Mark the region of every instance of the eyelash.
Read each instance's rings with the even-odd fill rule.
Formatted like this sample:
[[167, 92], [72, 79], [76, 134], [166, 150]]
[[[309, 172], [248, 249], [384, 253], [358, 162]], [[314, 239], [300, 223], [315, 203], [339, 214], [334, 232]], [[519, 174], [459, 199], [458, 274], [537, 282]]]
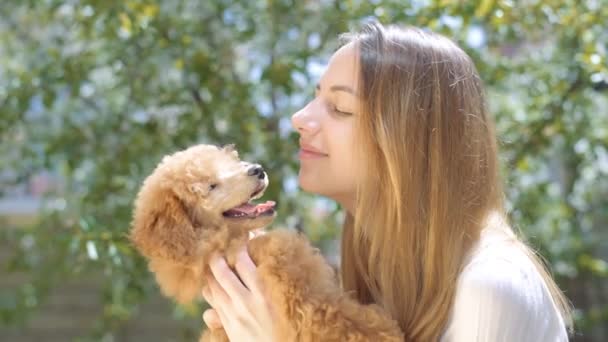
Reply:
[[[349, 116], [354, 115], [351, 113], [338, 110], [336, 106], [331, 104], [328, 104], [329, 109], [333, 112], [342, 116]], [[318, 92], [316, 89], [313, 94], [313, 98], [315, 98], [318, 96]]]
[[330, 107], [331, 111], [338, 114], [342, 116], [348, 116], [352, 115], [352, 113], [341, 111], [337, 109], [337, 107], [330, 105]]

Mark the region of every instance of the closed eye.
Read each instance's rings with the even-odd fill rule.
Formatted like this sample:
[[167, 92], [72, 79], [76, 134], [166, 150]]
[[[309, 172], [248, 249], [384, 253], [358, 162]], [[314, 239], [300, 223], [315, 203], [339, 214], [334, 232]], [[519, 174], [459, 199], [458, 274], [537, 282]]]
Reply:
[[[353, 113], [339, 110], [336, 106], [330, 103], [327, 103], [328, 106], [331, 112], [335, 113], [342, 116], [349, 116], [353, 115]], [[317, 85], [314, 92], [314, 96], [313, 97], [315, 98], [319, 96], [320, 88], [320, 87], [321, 86]]]
[[349, 112], [339, 110], [336, 106], [330, 106], [330, 110], [333, 112], [337, 113], [337, 114], [345, 116], [350, 116], [354, 114]]

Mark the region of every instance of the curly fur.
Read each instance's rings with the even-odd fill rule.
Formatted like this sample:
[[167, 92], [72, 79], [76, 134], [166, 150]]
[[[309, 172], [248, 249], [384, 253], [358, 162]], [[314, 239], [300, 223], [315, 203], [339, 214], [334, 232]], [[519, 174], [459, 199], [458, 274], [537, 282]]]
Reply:
[[[212, 254], [218, 252], [225, 255], [229, 264], [233, 268], [238, 247], [246, 243], [266, 292], [281, 318], [277, 323], [277, 331], [284, 341], [403, 341], [403, 336], [396, 322], [377, 305], [361, 305], [341, 290], [335, 273], [322, 256], [302, 235], [288, 230], [276, 229], [247, 242], [249, 231], [266, 226], [272, 222], [274, 216], [263, 216], [253, 219], [225, 218], [221, 213], [247, 201], [260, 183], [259, 178], [246, 174], [252, 164], [241, 162], [233, 147], [218, 148], [210, 145], [198, 145], [166, 157], [144, 182], [135, 202], [130, 238], [137, 250], [148, 259], [150, 267], [163, 293], [181, 303], [191, 302], [198, 297], [204, 284], [204, 275], [209, 272], [208, 263]], [[213, 331], [205, 330], [200, 341], [228, 341], [222, 329]]]

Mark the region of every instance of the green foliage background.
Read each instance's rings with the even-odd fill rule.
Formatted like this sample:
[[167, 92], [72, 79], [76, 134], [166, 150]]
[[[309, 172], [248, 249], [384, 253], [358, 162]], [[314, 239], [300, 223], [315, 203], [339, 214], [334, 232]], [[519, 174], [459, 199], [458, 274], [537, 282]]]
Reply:
[[[28, 274], [22, 287], [0, 291], [0, 325], [22, 324], [44, 301], [46, 295], [66, 280], [102, 273], [104, 309], [88, 339], [111, 338], [113, 331], [139, 314], [138, 306], [145, 298], [159, 294], [143, 262], [125, 241], [133, 200], [142, 179], [165, 154], [198, 142], [236, 144], [244, 159], [259, 161], [270, 171], [271, 186], [266, 196], [280, 202], [279, 224], [302, 229], [330, 254], [335, 247], [330, 243], [338, 233], [340, 214], [334, 205], [295, 190], [293, 178], [297, 171], [296, 137], [289, 129], [289, 116], [309, 100], [320, 71], [337, 44], [337, 36], [373, 16], [382, 22], [423, 26], [450, 36], [472, 55], [487, 86], [491, 108], [497, 122], [509, 208], [514, 222], [534, 247], [545, 256], [561, 286], [576, 307], [577, 341], [607, 340], [608, 315], [608, 233], [608, 52], [608, 3], [604, 1], [407, 1], [184, 0], [180, 1], [108, 0], [8, 0], [0, 2], [0, 174], [1, 198], [13, 186], [44, 170], [62, 180], [61, 186], [48, 194], [39, 221], [18, 229], [0, 229], [1, 239], [10, 246], [11, 257], [0, 272]], [[176, 319], [199, 320], [201, 307], [177, 308]]]

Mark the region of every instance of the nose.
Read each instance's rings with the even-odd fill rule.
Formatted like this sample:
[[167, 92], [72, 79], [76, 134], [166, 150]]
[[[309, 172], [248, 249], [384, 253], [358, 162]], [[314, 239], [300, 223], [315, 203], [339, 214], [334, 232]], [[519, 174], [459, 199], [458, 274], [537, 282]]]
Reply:
[[291, 119], [292, 127], [296, 130], [302, 135], [312, 136], [316, 134], [319, 130], [321, 125], [318, 117], [312, 114], [314, 112], [313, 108], [315, 100], [309, 103], [303, 108], [294, 114], [293, 114]]
[[262, 179], [266, 178], [265, 177], [265, 173], [263, 168], [259, 165], [255, 165], [248, 169], [248, 176], [257, 176], [257, 178]]

